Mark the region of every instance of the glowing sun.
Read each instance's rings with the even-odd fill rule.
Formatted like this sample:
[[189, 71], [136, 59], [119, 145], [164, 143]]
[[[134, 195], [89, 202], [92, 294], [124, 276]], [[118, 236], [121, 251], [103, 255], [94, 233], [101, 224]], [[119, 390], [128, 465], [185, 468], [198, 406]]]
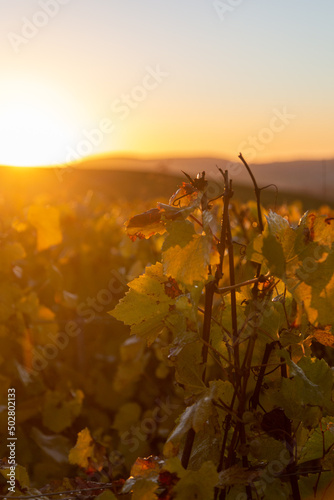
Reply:
[[66, 148], [71, 142], [71, 128], [73, 107], [58, 92], [48, 86], [22, 80], [17, 82], [8, 83], [0, 89], [0, 164], [15, 166], [34, 166], [58, 164], [63, 162]]

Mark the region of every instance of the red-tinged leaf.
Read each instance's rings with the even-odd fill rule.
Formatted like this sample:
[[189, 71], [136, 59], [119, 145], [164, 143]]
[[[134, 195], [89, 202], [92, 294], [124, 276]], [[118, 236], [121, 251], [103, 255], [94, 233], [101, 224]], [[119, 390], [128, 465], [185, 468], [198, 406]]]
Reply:
[[166, 470], [162, 470], [159, 475], [159, 481], [160, 485], [166, 488], [170, 488], [174, 486], [178, 481], [179, 479], [176, 473], [172, 473]]
[[161, 234], [165, 232], [164, 223], [161, 219], [161, 212], [159, 208], [153, 208], [141, 214], [135, 215], [134, 217], [130, 218], [126, 225], [127, 229], [127, 233], [132, 241], [134, 241], [138, 238], [142, 239], [144, 238], [148, 239], [155, 234]]
[[311, 345], [312, 341], [313, 340], [314, 340], [325, 346], [332, 347], [334, 347], [334, 333], [332, 333], [332, 328], [331, 326], [327, 326], [323, 329], [319, 328], [314, 331], [314, 333], [309, 336], [304, 341], [306, 345]]
[[170, 277], [167, 279], [169, 280], [164, 283], [165, 291], [166, 295], [171, 298], [173, 299], [177, 297], [183, 293], [180, 289], [176, 281], [171, 277]]
[[128, 229], [130, 227], [136, 227], [145, 226], [153, 223], [160, 222], [161, 218], [160, 210], [158, 208], [154, 208], [142, 213], [134, 216], [128, 221], [127, 225]]
[[158, 489], [158, 486], [155, 481], [153, 481], [145, 479], [141, 479], [135, 483], [133, 487], [133, 489], [132, 500], [155, 500], [159, 498], [156, 494], [156, 490]]
[[186, 219], [199, 205], [199, 199], [196, 199], [192, 204], [188, 204], [183, 207], [177, 207], [158, 202], [158, 208], [154, 208], [130, 218], [126, 225], [127, 229], [127, 233], [134, 242], [138, 238], [142, 239], [144, 238], [148, 239], [155, 234], [163, 234], [166, 230], [165, 226], [167, 221], [173, 221], [177, 219]]
[[152, 455], [145, 458], [138, 458], [134, 464], [131, 469], [131, 475], [135, 477], [139, 476], [148, 478], [159, 473], [163, 462], [160, 458]]

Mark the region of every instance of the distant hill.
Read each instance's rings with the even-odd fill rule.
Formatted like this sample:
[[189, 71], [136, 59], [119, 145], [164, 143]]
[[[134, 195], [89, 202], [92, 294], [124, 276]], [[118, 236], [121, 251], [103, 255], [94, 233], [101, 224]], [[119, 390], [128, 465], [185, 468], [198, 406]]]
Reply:
[[[0, 167], [0, 195], [8, 200], [20, 198], [29, 201], [37, 196], [46, 194], [52, 197], [66, 200], [84, 195], [90, 190], [98, 192], [112, 200], [130, 199], [128, 200], [157, 199], [166, 200], [177, 188], [185, 178], [183, 171], [192, 176], [205, 170], [208, 178], [218, 185], [216, 191], [220, 192], [223, 182], [217, 166], [224, 170], [228, 168], [237, 197], [244, 201], [254, 198], [253, 188], [247, 171], [239, 160], [234, 163], [222, 159], [206, 158], [173, 158], [144, 160], [132, 158], [97, 157], [85, 160], [71, 168], [30, 168]], [[275, 184], [279, 191], [277, 203], [290, 202], [300, 198], [306, 209], [315, 207], [322, 203], [333, 204], [334, 180], [334, 159], [325, 163], [314, 161], [304, 161], [268, 164], [264, 165], [250, 165], [260, 187], [270, 184]], [[262, 192], [262, 203], [275, 205], [275, 189], [269, 189]]]
[[[304, 194], [322, 198], [328, 202], [333, 201], [334, 185], [334, 159], [324, 161], [320, 160], [305, 160], [286, 162], [276, 162], [264, 164], [249, 164], [260, 186], [275, 184], [280, 191]], [[224, 159], [203, 157], [204, 158], [168, 158], [146, 159], [109, 157], [105, 156], [86, 160], [79, 164], [78, 168], [89, 169], [94, 168], [120, 170], [153, 172], [172, 175], [180, 175], [182, 170], [193, 176], [204, 170], [209, 178], [215, 179], [219, 178], [217, 166], [223, 169], [229, 168], [230, 176], [236, 184], [250, 186], [251, 182], [248, 173], [238, 158], [233, 162]]]

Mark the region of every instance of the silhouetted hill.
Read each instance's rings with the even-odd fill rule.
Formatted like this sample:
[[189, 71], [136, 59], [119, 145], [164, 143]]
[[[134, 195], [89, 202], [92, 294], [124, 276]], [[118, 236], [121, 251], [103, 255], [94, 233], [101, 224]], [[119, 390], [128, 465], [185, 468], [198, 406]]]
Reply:
[[[37, 196], [45, 194], [55, 198], [67, 200], [84, 195], [90, 190], [101, 193], [111, 200], [138, 200], [157, 199], [167, 200], [185, 178], [182, 170], [193, 176], [205, 169], [208, 179], [222, 187], [222, 177], [217, 168], [228, 168], [237, 197], [243, 201], [255, 198], [249, 175], [239, 160], [233, 164], [225, 160], [210, 158], [181, 158], [146, 160], [131, 158], [118, 158], [98, 157], [84, 161], [72, 168], [30, 168], [0, 167], [0, 194], [8, 200], [20, 198], [28, 202]], [[279, 163], [260, 165], [250, 165], [260, 187], [270, 184], [275, 184], [279, 191], [277, 203], [290, 202], [300, 198], [306, 209], [318, 206], [322, 203], [331, 203], [334, 184], [334, 160], [323, 163], [314, 161]], [[264, 204], [275, 205], [275, 189], [269, 189], [262, 192], [262, 200]]]
[[[275, 184], [280, 191], [304, 194], [321, 198], [329, 202], [333, 200], [332, 193], [334, 189], [334, 159], [324, 161], [320, 160], [304, 160], [285, 162], [275, 162], [263, 164], [249, 163], [260, 186]], [[238, 158], [233, 162], [223, 159], [206, 157], [200, 158], [163, 158], [151, 159], [123, 158], [103, 156], [86, 160], [79, 164], [79, 168], [88, 169], [98, 168], [105, 169], [152, 172], [179, 176], [182, 170], [193, 176], [205, 169], [208, 178], [216, 180], [220, 178], [217, 168], [228, 169], [235, 184], [240, 185], [251, 186], [251, 180], [246, 170]]]

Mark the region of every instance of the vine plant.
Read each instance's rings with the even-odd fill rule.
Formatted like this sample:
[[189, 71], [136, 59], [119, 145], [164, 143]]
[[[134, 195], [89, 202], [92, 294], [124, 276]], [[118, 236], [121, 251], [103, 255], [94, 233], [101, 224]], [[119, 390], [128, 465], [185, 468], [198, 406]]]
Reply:
[[210, 189], [204, 172], [193, 179], [186, 174], [188, 181], [173, 195], [168, 204], [158, 203], [157, 207], [131, 218], [127, 224], [127, 231], [132, 240], [158, 235], [164, 238], [161, 261], [146, 268], [145, 273], [129, 283], [129, 291], [110, 314], [131, 327], [131, 333], [159, 346], [166, 363], [175, 367], [175, 382], [183, 391], [186, 404], [164, 446], [163, 458], [137, 459], [123, 492], [133, 491], [136, 498], [247, 500], [254, 499], [299, 499], [326, 493], [332, 488], [334, 464], [334, 433], [333, 370], [324, 360], [313, 357], [312, 345], [315, 340], [326, 346], [333, 346], [334, 264], [334, 226], [332, 218], [314, 213], [306, 213], [295, 228], [282, 216], [270, 211], [264, 219], [260, 201], [261, 190], [241, 153], [240, 158], [250, 174], [255, 187], [257, 220], [245, 220], [231, 208], [232, 184], [227, 171], [220, 170], [224, 193], [209, 200]]

